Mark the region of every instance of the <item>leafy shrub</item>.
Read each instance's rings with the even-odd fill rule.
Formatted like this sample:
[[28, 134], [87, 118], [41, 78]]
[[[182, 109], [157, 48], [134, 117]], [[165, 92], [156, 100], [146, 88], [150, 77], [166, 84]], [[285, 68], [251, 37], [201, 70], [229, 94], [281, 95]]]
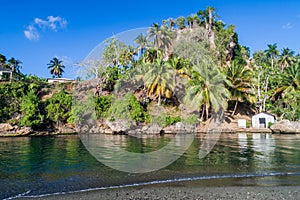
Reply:
[[22, 117], [19, 124], [22, 126], [32, 126], [33, 128], [41, 126], [43, 122], [43, 116], [41, 113], [40, 108], [41, 102], [38, 98], [33, 91], [31, 91], [26, 95], [28, 96], [24, 96], [22, 102], [20, 106], [22, 114]]
[[72, 117], [72, 96], [68, 94], [63, 91], [62, 91], [55, 94], [50, 98], [47, 101], [46, 112], [47, 110], [47, 117], [51, 120], [57, 122], [67, 122], [70, 117]]
[[110, 120], [115, 121], [113, 120], [120, 119], [130, 119], [134, 121], [135, 122], [146, 122], [149, 116], [148, 114], [141, 105], [140, 103], [132, 93], [127, 93], [124, 97], [123, 99], [116, 99], [112, 104], [107, 113], [110, 117]]
[[191, 114], [193, 115], [188, 115], [187, 117], [182, 120], [182, 121], [184, 124], [193, 125], [197, 123], [198, 116], [195, 114]]
[[95, 107], [97, 118], [105, 117], [107, 116], [107, 112], [108, 110], [111, 106], [112, 100], [112, 96], [100, 96], [95, 98]]

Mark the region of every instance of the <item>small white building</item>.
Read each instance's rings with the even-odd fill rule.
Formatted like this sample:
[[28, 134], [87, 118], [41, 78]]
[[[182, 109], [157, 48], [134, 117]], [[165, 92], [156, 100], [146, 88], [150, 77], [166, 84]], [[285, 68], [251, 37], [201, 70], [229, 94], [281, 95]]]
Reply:
[[3, 79], [5, 80], [5, 76], [11, 80], [12, 78], [12, 71], [11, 70], [0, 66], [0, 80], [4, 80]]
[[272, 123], [272, 125], [275, 121], [275, 116], [270, 114], [264, 113], [263, 112], [258, 114], [257, 114], [252, 117], [252, 127], [255, 128], [268, 128], [270, 123]]
[[66, 78], [48, 78], [47, 81], [49, 83], [61, 83], [74, 82], [74, 80]]

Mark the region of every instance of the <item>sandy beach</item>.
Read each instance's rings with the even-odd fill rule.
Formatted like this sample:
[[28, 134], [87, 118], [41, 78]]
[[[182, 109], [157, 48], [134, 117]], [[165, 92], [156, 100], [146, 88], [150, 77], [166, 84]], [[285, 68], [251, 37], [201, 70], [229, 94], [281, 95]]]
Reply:
[[156, 200], [161, 199], [204, 199], [271, 199], [275, 200], [284, 199], [292, 199], [290, 200], [300, 199], [300, 186], [287, 186], [265, 187], [252, 186], [242, 187], [196, 187], [168, 186], [156, 187], [158, 186], [148, 186], [146, 187], [134, 187], [117, 189], [101, 190], [90, 191], [71, 193], [67, 194], [53, 195], [37, 198], [18, 198], [21, 199], [38, 199], [57, 200], [62, 199], [66, 200], [83, 199], [112, 200], [110, 199], [119, 200], [125, 200], [152, 199]]

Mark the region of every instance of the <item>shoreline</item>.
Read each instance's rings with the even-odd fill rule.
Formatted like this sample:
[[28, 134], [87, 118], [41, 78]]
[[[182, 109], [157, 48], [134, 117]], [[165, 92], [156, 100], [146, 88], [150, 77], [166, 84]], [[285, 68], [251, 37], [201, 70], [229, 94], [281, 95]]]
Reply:
[[[280, 135], [295, 135], [300, 134], [300, 129], [299, 131], [297, 130], [293, 132], [284, 132], [272, 131], [271, 129], [267, 128], [253, 129], [255, 128], [238, 128], [236, 129], [223, 129], [219, 132], [221, 133], [230, 134], [237, 134], [241, 133], [248, 134], [255, 134], [253, 133]], [[64, 133], [60, 132], [50, 132], [44, 131], [38, 132], [40, 131], [34, 131], [34, 132], [23, 134], [17, 134], [13, 132], [0, 132], [0, 137], [25, 137], [52, 136], [64, 136], [73, 135], [77, 135], [80, 133], [74, 132], [68, 132]], [[173, 134], [177, 132], [163, 132], [163, 134], [159, 133], [142, 133], [139, 135], [175, 135]], [[105, 132], [107, 133], [100, 133], [98, 134], [111, 135], [131, 135], [123, 132], [119, 133], [114, 133], [108, 132], [110, 133]], [[198, 134], [206, 134], [208, 131], [203, 130], [199, 130], [195, 133]], [[179, 132], [181, 133], [188, 134], [188, 132]], [[217, 133], [217, 130], [213, 132]]]
[[247, 198], [256, 199], [300, 199], [300, 186], [228, 186], [215, 186], [211, 187], [203, 186], [187, 186], [189, 187], [181, 186], [174, 186], [168, 185], [161, 186], [153, 185], [151, 186], [141, 187], [139, 186], [135, 187], [111, 189], [101, 189], [88, 191], [84, 191], [71, 193], [61, 194], [57, 194], [41, 197], [19, 197], [16, 199], [37, 199], [58, 200], [62, 199], [66, 200], [81, 199], [94, 199], [109, 200], [113, 199], [117, 200], [130, 199], [190, 199], [249, 199]]

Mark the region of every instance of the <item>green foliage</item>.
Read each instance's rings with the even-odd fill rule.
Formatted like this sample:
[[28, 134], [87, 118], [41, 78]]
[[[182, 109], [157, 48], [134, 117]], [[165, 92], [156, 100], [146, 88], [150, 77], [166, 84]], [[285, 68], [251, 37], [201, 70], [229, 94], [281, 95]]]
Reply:
[[20, 106], [20, 109], [22, 113], [22, 117], [19, 124], [22, 126], [30, 126], [34, 128], [34, 127], [38, 127], [42, 125], [44, 116], [41, 113], [40, 109], [41, 105], [41, 101], [38, 98], [33, 91], [29, 91], [27, 95], [22, 98], [22, 102]]
[[97, 119], [96, 112], [97, 114], [97, 108], [95, 103], [96, 103], [95, 97], [93, 93], [88, 93], [90, 94], [87, 94], [85, 99], [78, 100], [80, 99], [78, 97], [73, 99], [72, 106], [71, 114], [69, 118], [68, 117], [68, 122], [77, 124], [84, 123], [84, 120], [90, 119], [95, 120]]
[[110, 92], [114, 90], [114, 87], [117, 81], [120, 77], [118, 76], [120, 75], [119, 68], [115, 66], [109, 67], [111, 66], [107, 67], [105, 71], [101, 76], [103, 80], [103, 90], [105, 90], [110, 91]]
[[186, 117], [182, 119], [182, 122], [185, 124], [191, 125], [195, 125], [197, 123], [198, 117], [196, 114], [192, 114], [190, 115], [189, 115]]
[[72, 117], [72, 109], [71, 111], [72, 105], [72, 96], [64, 92], [65, 91], [60, 91], [47, 100], [47, 104], [46, 109], [47, 113], [47, 117], [51, 120], [55, 122], [67, 122], [70, 117]]
[[181, 117], [179, 116], [174, 116], [176, 117], [171, 116], [167, 116], [165, 120], [165, 126], [168, 126], [176, 124], [176, 123], [181, 121]]
[[250, 128], [251, 124], [249, 121], [246, 121], [246, 128]]
[[48, 64], [48, 69], [50, 69], [50, 72], [54, 79], [56, 76], [56, 78], [60, 78], [62, 77], [62, 73], [65, 71], [63, 70], [65, 67], [62, 60], [60, 60], [56, 57], [51, 60], [50, 61]]
[[99, 96], [95, 98], [95, 107], [97, 118], [106, 117], [107, 117], [107, 112], [111, 105], [112, 101], [112, 96]]
[[181, 117], [179, 116], [175, 116], [175, 117], [164, 114], [162, 114], [158, 116], [151, 116], [151, 122], [157, 124], [162, 127], [165, 127], [176, 124], [176, 123], [181, 121]]
[[275, 123], [270, 122], [268, 124], [268, 128], [269, 128]]
[[108, 115], [110, 116], [110, 120], [114, 120], [119, 119], [126, 120], [130, 119], [134, 121], [135, 122], [145, 122], [148, 118], [148, 114], [143, 108], [140, 103], [132, 93], [127, 93], [124, 97], [123, 99], [116, 99], [112, 104], [108, 111]]
[[19, 113], [20, 113], [20, 105], [22, 101], [22, 99], [26, 94], [28, 90], [28, 84], [23, 82], [13, 82], [9, 83], [1, 83], [0, 86], [0, 103], [1, 101], [0, 108], [0, 122], [4, 122], [14, 117]]

